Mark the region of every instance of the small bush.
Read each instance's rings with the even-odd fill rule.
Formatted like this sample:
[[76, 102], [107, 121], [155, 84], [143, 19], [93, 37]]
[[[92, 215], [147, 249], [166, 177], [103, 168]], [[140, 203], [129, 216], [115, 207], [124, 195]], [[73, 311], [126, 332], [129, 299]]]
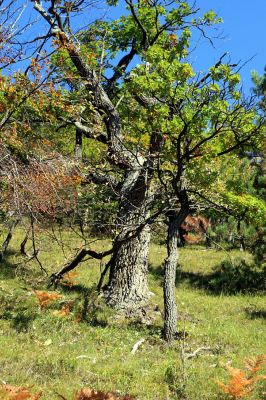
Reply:
[[186, 394], [187, 378], [184, 368], [184, 365], [176, 366], [178, 365], [171, 365], [166, 369], [165, 376], [165, 381], [168, 385], [170, 391], [173, 398], [177, 400], [186, 398]]

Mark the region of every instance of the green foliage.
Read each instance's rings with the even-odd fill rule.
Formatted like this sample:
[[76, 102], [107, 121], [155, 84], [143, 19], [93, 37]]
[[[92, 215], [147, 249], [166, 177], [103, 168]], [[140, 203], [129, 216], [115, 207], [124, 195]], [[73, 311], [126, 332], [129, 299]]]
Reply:
[[238, 196], [231, 192], [223, 193], [224, 200], [229, 203], [233, 207], [235, 211], [241, 214], [245, 214], [247, 219], [256, 223], [260, 225], [264, 224], [266, 217], [266, 206], [265, 201], [262, 200], [248, 194], [245, 194]]
[[241, 239], [244, 243], [246, 248], [251, 249], [257, 237], [257, 231], [255, 226], [244, 221], [239, 222], [235, 217], [231, 216], [222, 218], [219, 214], [212, 214], [212, 226], [209, 233], [212, 239], [216, 242], [222, 243], [226, 248], [237, 248], [241, 247]]
[[257, 233], [256, 237], [251, 246], [255, 259], [255, 260], [257, 264], [265, 267], [266, 265], [266, 227], [264, 226], [258, 229], [256, 233]]
[[252, 78], [255, 86], [254, 91], [260, 98], [260, 106], [263, 111], [265, 111], [266, 107], [266, 68], [263, 76], [259, 76], [257, 72], [256, 71], [252, 71]]
[[[77, 37], [80, 44], [78, 51], [88, 69], [93, 70], [103, 88], [108, 90], [109, 80], [105, 77], [117, 72], [120, 78], [108, 93], [120, 115], [124, 133], [125, 145], [135, 153], [139, 152], [148, 157], [151, 136], [155, 131], [164, 141], [160, 154], [160, 166], [170, 191], [170, 175], [180, 174], [181, 170], [185, 169], [190, 188], [199, 191], [202, 195], [230, 208], [235, 213], [245, 213], [249, 222], [253, 219], [260, 224], [265, 216], [265, 205], [250, 190], [251, 175], [250, 166], [241, 164], [235, 156], [225, 156], [219, 159], [219, 155], [238, 144], [254, 127], [258, 118], [256, 107], [245, 103], [239, 91], [240, 76], [235, 71], [233, 66], [223, 58], [205, 73], [198, 74], [193, 68], [188, 57], [191, 37], [196, 29], [204, 30], [221, 21], [212, 9], [201, 16], [188, 1], [176, 1], [170, 4], [164, 1], [153, 4], [145, 0], [135, 3], [128, 1], [124, 15], [112, 20], [96, 20], [85, 30], [78, 32]], [[79, 74], [70, 57], [69, 47], [57, 36], [53, 41], [54, 52], [45, 68], [56, 67], [51, 80], [29, 98], [15, 114], [17, 120], [27, 114], [26, 127], [16, 122], [15, 134], [28, 150], [38, 143], [36, 153], [45, 154], [48, 148], [41, 142], [46, 138], [52, 147], [66, 154], [73, 152], [74, 129], [70, 127], [73, 120], [83, 121], [97, 133], [104, 129], [104, 116], [94, 108], [93, 93], [88, 91], [86, 83]], [[92, 162], [94, 170], [101, 169], [107, 170], [111, 169], [107, 151], [92, 139], [85, 144], [83, 154], [85, 162]], [[9, 102], [18, 102], [25, 90], [35, 86], [27, 79], [18, 74], [8, 85], [3, 77], [1, 97], [5, 109], [4, 94], [10, 96]], [[130, 53], [140, 62], [124, 70], [124, 64], [116, 65], [118, 59]], [[36, 83], [40, 80], [41, 65], [33, 58], [30, 67]], [[144, 107], [136, 99], [136, 94], [156, 100], [152, 105]], [[107, 198], [92, 214], [105, 210], [110, 197], [108, 191], [103, 190]], [[117, 1], [106, 2], [111, 6], [117, 6]], [[58, 120], [62, 121], [63, 129], [58, 125]], [[42, 119], [41, 123], [35, 123], [36, 118]], [[251, 145], [251, 139], [244, 144]], [[92, 201], [90, 192], [87, 197]], [[117, 176], [117, 171], [111, 171]]]
[[218, 18], [216, 13], [212, 10], [209, 10], [208, 12], [204, 14], [203, 20], [207, 21], [208, 24], [219, 23], [223, 22], [222, 21], [222, 18]]

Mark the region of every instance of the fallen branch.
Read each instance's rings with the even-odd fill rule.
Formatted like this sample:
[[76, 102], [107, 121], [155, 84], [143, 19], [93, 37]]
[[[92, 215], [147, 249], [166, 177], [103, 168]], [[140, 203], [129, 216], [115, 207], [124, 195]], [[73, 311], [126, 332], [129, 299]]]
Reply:
[[194, 352], [190, 353], [185, 353], [184, 355], [184, 359], [190, 359], [198, 356], [199, 353], [203, 351], [208, 351], [212, 349], [209, 347], [201, 347], [197, 349]]
[[131, 354], [135, 354], [137, 350], [145, 340], [146, 339], [141, 338], [143, 339], [141, 339], [137, 342], [135, 343], [131, 351]]

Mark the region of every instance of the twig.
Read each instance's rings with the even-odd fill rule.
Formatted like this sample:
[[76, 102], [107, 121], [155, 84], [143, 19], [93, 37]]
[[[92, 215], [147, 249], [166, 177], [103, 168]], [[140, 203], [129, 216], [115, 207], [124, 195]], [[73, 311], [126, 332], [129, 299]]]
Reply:
[[46, 270], [43, 266], [41, 262], [38, 257], [39, 249], [36, 249], [35, 235], [34, 226], [34, 221], [32, 213], [31, 216], [31, 226], [32, 240], [33, 252], [33, 256], [36, 260], [39, 265], [42, 272], [44, 272], [48, 277], [48, 274]]
[[56, 395], [57, 396], [63, 400], [69, 400], [67, 398], [57, 392], [54, 392]]

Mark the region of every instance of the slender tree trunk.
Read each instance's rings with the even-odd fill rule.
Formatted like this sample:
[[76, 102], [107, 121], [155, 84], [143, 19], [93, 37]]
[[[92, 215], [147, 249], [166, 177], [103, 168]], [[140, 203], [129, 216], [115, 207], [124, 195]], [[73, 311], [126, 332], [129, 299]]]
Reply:
[[82, 139], [83, 139], [81, 130], [77, 128], [76, 128], [75, 145], [75, 157], [76, 161], [82, 161]]
[[[108, 283], [104, 289], [104, 293], [107, 303], [114, 308], [127, 309], [132, 309], [140, 307], [147, 303], [150, 293], [148, 289], [148, 283], [147, 279], [148, 269], [148, 261], [150, 241], [150, 227], [143, 222], [149, 217], [149, 205], [152, 195], [149, 189], [149, 183], [145, 182], [145, 177], [139, 174], [130, 188], [122, 199], [117, 223], [120, 227], [120, 233], [114, 241], [114, 252], [110, 261], [110, 271]], [[132, 175], [126, 180], [127, 184], [132, 179]]]
[[168, 233], [167, 238], [167, 257], [165, 261], [165, 271], [163, 288], [164, 294], [164, 339], [168, 341], [168, 342], [172, 341], [176, 332], [177, 320], [177, 308], [175, 298], [175, 288], [176, 270], [178, 259], [178, 236], [179, 234], [176, 215], [169, 217]]
[[30, 229], [27, 230], [29, 231], [27, 231], [25, 236], [20, 245], [20, 251], [21, 255], [26, 256], [28, 256], [26, 250], [26, 245], [28, 240]]
[[164, 295], [164, 325], [163, 336], [166, 341], [170, 342], [174, 339], [177, 329], [177, 308], [175, 298], [175, 291], [176, 271], [178, 260], [179, 254], [177, 246], [178, 242], [179, 229], [188, 214], [188, 210], [182, 210], [178, 213], [174, 212], [168, 213], [168, 224], [167, 247], [167, 257], [165, 261], [165, 271], [163, 287]]
[[20, 220], [18, 219], [16, 219], [12, 221], [8, 229], [8, 233], [2, 245], [2, 248], [0, 254], [0, 262], [7, 251], [8, 247], [13, 236], [14, 231]]

